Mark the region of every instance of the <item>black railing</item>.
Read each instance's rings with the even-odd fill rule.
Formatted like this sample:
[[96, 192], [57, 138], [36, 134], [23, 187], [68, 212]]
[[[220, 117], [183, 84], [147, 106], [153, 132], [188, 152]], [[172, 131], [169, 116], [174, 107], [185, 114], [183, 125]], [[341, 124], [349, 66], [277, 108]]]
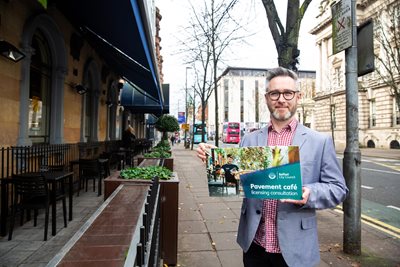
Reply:
[[61, 165], [68, 166], [69, 162], [70, 161], [78, 158], [78, 148], [77, 144], [56, 144], [54, 145], [44, 145], [22, 146], [16, 146], [4, 148], [0, 148], [0, 195], [0, 235], [2, 236], [6, 235], [6, 230], [7, 218], [9, 214], [12, 194], [12, 186], [6, 181], [14, 174], [20, 174], [30, 172], [34, 172], [46, 170], [50, 165]]
[[[6, 179], [2, 181], [3, 178], [10, 178], [14, 174], [20, 174], [28, 172], [33, 172], [46, 170], [50, 165], [62, 165], [68, 168], [70, 161], [77, 160], [81, 158], [88, 159], [98, 158], [104, 155], [111, 155], [119, 150], [122, 145], [121, 140], [115, 140], [111, 141], [95, 142], [67, 144], [44, 144], [28, 146], [13, 146], [0, 148], [0, 227], [0, 235], [3, 236], [6, 234], [6, 224], [9, 211], [9, 203], [11, 203], [11, 193], [9, 184], [5, 182]], [[145, 152], [152, 146], [152, 141], [145, 139], [136, 139], [132, 152], [136, 155]]]
[[[143, 267], [154, 266], [152, 267], [160, 266], [161, 249], [160, 248], [160, 187], [159, 178], [155, 177], [148, 191], [144, 206], [144, 209], [140, 215], [141, 217], [141, 222], [136, 227], [134, 235], [131, 239], [135, 240], [139, 240], [135, 247], [130, 247], [125, 260], [125, 266]], [[137, 239], [136, 234], [139, 238]]]

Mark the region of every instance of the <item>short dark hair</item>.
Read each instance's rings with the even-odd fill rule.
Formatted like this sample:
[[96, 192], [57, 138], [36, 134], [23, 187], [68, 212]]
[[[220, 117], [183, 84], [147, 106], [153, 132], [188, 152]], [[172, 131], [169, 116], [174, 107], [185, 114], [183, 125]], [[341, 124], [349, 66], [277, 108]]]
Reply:
[[268, 70], [266, 77], [266, 90], [268, 91], [269, 82], [274, 78], [279, 76], [288, 77], [292, 78], [296, 83], [298, 79], [298, 78], [297, 74], [293, 71], [289, 69], [282, 67], [279, 67], [275, 68]]

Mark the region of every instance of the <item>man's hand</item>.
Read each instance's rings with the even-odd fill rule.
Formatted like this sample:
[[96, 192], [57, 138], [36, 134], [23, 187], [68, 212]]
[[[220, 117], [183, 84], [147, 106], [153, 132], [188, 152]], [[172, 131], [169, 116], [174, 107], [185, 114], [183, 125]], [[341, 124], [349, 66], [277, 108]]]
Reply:
[[302, 187], [302, 200], [283, 199], [280, 201], [284, 203], [289, 203], [299, 205], [305, 205], [307, 203], [310, 193], [311, 192], [309, 188], [305, 187]]
[[200, 143], [196, 151], [197, 151], [197, 155], [204, 163], [208, 155], [210, 155], [211, 149], [212, 148], [216, 148], [216, 146], [210, 144], [204, 143]]

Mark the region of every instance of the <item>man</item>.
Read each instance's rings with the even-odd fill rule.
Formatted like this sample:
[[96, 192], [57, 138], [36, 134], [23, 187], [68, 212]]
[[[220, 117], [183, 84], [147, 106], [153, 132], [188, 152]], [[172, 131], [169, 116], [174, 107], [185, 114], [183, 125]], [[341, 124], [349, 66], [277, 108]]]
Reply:
[[[244, 136], [239, 146], [257, 146], [294, 145], [299, 146], [303, 189], [302, 200], [285, 200], [257, 199], [243, 198], [237, 241], [243, 250], [243, 262], [246, 267], [277, 266], [288, 266], [305, 267], [316, 266], [320, 260], [317, 230], [316, 210], [335, 207], [344, 200], [348, 191], [342, 174], [337, 161], [332, 139], [302, 125], [294, 118], [301, 95], [297, 88], [297, 76], [293, 71], [280, 67], [269, 71], [266, 78], [267, 82], [266, 103], [271, 114], [269, 123], [266, 127]], [[213, 146], [205, 144], [200, 144], [198, 150], [198, 155], [203, 161], [206, 157], [205, 151]]]
[[225, 180], [226, 186], [229, 182], [230, 183], [235, 185], [236, 194], [240, 193], [239, 192], [239, 181], [235, 178], [235, 174], [239, 169], [237, 165], [233, 163], [233, 159], [232, 155], [228, 154], [227, 157], [228, 162], [221, 167], [224, 171]]

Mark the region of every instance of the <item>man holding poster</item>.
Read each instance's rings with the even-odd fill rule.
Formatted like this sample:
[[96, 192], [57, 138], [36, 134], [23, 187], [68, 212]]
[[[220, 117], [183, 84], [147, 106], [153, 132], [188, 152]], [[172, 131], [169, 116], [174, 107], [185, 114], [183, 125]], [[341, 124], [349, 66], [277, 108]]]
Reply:
[[[318, 265], [320, 260], [317, 227], [316, 210], [335, 207], [344, 200], [348, 191], [341, 171], [337, 161], [334, 146], [331, 138], [308, 128], [302, 125], [294, 118], [301, 95], [297, 87], [297, 76], [293, 71], [281, 67], [269, 70], [266, 78], [267, 86], [265, 97], [268, 108], [271, 114], [271, 119], [268, 125], [261, 129], [245, 135], [240, 144], [244, 147], [253, 146], [299, 146], [302, 183], [302, 200], [285, 199], [281, 200], [274, 199], [244, 198], [242, 206], [237, 241], [243, 250], [243, 263], [247, 267], [282, 266], [310, 267]], [[206, 152], [214, 146], [206, 144], [200, 144], [197, 150], [199, 158], [206, 160]]]

